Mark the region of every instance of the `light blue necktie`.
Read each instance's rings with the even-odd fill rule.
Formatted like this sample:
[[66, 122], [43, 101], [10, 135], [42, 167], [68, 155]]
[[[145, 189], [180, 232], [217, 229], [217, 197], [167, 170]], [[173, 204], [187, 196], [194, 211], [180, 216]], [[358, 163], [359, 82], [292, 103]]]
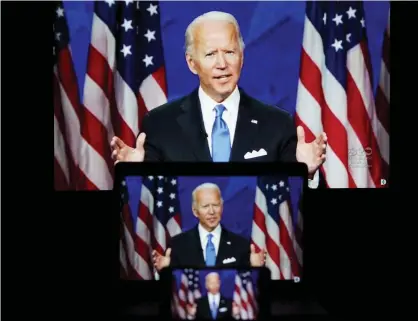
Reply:
[[222, 119], [222, 115], [226, 107], [222, 105], [217, 105], [215, 108], [216, 113], [216, 117], [214, 123], [212, 133], [212, 158], [214, 162], [228, 162], [230, 158], [231, 149], [230, 136], [229, 130], [226, 122]]
[[214, 243], [213, 245], [212, 239], [213, 235], [212, 234], [208, 234], [208, 241], [206, 247], [206, 265], [209, 266], [214, 266], [216, 261], [216, 253]]
[[212, 302], [211, 309], [212, 318], [215, 319], [216, 319], [217, 313], [217, 309], [215, 300], [214, 297]]

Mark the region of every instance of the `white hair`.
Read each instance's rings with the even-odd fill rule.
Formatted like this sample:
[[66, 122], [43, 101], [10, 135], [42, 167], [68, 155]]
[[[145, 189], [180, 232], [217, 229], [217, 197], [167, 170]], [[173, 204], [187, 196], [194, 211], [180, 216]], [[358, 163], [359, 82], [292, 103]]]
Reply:
[[[195, 188], [192, 193], [192, 206], [194, 209], [196, 202], [196, 196], [197, 192], [203, 189], [211, 189], [216, 190], [220, 193], [218, 194], [221, 195], [221, 191], [218, 185], [217, 185], [213, 183], [203, 183]], [[221, 196], [221, 201], [223, 204], [223, 200]]]
[[215, 272], [211, 272], [207, 274], [205, 278], [206, 283], [208, 279], [210, 276], [216, 276], [219, 280], [220, 278], [220, 277], [219, 273]]
[[240, 30], [238, 23], [235, 17], [229, 13], [217, 11], [210, 11], [199, 16], [192, 21], [187, 28], [185, 34], [185, 52], [191, 54], [192, 48], [194, 45], [194, 30], [198, 24], [207, 21], [221, 21], [228, 22], [234, 25], [238, 39], [240, 50], [243, 51], [245, 46]]

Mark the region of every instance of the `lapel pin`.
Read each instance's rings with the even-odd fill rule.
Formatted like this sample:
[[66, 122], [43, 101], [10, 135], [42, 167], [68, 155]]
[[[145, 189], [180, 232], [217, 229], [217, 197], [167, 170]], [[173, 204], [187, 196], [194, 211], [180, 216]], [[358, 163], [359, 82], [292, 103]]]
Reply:
[[229, 245], [232, 243], [229, 241], [225, 242]]
[[251, 123], [257, 124], [258, 122], [258, 121], [253, 119], [252, 118]]

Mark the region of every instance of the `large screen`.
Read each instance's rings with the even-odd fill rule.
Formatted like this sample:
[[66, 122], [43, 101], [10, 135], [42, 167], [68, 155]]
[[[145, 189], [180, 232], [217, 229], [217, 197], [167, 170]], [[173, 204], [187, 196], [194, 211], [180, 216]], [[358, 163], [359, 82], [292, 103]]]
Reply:
[[[320, 167], [320, 183], [330, 188], [380, 188], [389, 186], [390, 163], [389, 158], [390, 63], [389, 56], [390, 40], [388, 27], [389, 1], [154, 1], [150, 2], [128, 1], [65, 1], [58, 7], [54, 7], [54, 71], [54, 165], [56, 190], [112, 190], [114, 169], [110, 141], [115, 134], [133, 148], [145, 113], [164, 104], [187, 96], [199, 86], [199, 77], [190, 71], [185, 58], [185, 31], [189, 24], [201, 14], [215, 10], [229, 13], [236, 18], [245, 44], [243, 65], [238, 84], [249, 96], [266, 104], [280, 108], [293, 116], [295, 125], [301, 125], [305, 130], [306, 141], [310, 143], [324, 131], [328, 138], [325, 163]], [[278, 125], [271, 132], [284, 130]], [[162, 126], [157, 130], [162, 133], [167, 129]]]
[[159, 175], [145, 176], [128, 176], [121, 178], [120, 198], [121, 204], [120, 264], [122, 279], [154, 280], [159, 278], [159, 271], [165, 266], [266, 266], [270, 271], [272, 280], [291, 280], [299, 283], [303, 276], [303, 244], [302, 240], [303, 224], [303, 211], [302, 204], [304, 184], [304, 178], [300, 176], [272, 175], [260, 176], [168, 176]]

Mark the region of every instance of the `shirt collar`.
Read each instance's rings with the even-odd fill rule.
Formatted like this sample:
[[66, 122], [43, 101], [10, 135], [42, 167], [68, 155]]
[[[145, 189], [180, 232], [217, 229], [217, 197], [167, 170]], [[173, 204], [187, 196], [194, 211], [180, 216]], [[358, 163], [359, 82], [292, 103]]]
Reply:
[[210, 96], [205, 93], [201, 86], [199, 86], [198, 94], [201, 106], [203, 112], [212, 112], [213, 109], [216, 105], [223, 104], [227, 111], [234, 112], [239, 109], [238, 108], [240, 99], [240, 93], [237, 85], [234, 90], [224, 101], [219, 103], [213, 100]]
[[207, 235], [210, 233], [214, 236], [213, 237], [219, 240], [220, 239], [221, 231], [222, 229], [220, 224], [211, 232], [208, 232], [199, 222], [198, 226], [199, 234], [202, 240], [207, 240]]

